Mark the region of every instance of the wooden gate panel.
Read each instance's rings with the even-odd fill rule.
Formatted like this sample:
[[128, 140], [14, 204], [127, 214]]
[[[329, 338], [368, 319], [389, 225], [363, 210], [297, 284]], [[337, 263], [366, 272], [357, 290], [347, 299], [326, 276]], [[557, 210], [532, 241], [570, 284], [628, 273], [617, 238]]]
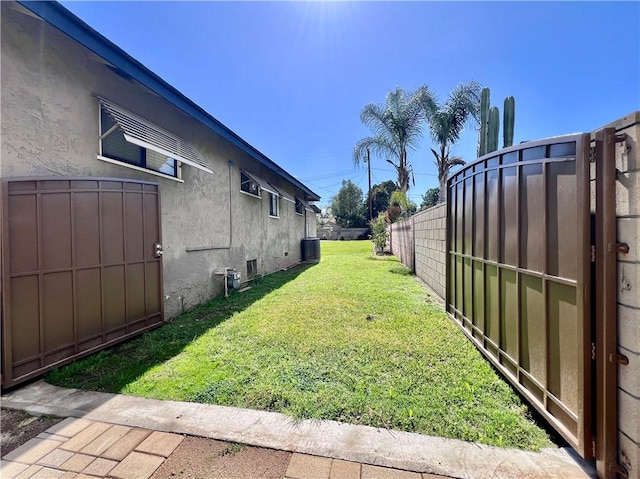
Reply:
[[2, 182], [2, 342], [3, 346], [2, 385], [7, 387], [41, 374], [52, 368], [123, 340], [131, 335], [161, 324], [163, 312], [162, 289], [162, 259], [155, 254], [155, 246], [160, 243], [160, 214], [158, 184], [130, 180], [57, 178], [53, 179], [9, 179]]
[[[95, 213], [100, 211], [100, 197], [98, 192], [78, 192], [73, 195], [73, 210], [75, 222], [75, 233], [73, 238], [75, 249], [75, 264], [78, 268], [82, 267], [99, 266], [101, 264], [100, 257], [100, 215]], [[99, 271], [99, 269], [94, 269], [94, 271]]]
[[100, 268], [81, 269], [76, 273], [77, 287], [77, 295], [76, 302], [78, 322], [77, 327], [78, 340], [83, 341], [90, 339], [101, 333], [102, 329], [101, 308], [101, 283]]
[[105, 265], [114, 264], [119, 264], [124, 262], [124, 207], [122, 194], [109, 191], [102, 192], [102, 226], [101, 231], [103, 255], [103, 262]]

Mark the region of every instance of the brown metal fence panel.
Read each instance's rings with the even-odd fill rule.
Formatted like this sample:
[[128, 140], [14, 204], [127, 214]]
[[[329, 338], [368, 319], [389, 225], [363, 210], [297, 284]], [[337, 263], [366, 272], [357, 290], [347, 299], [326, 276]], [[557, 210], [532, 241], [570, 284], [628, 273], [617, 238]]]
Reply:
[[162, 323], [163, 315], [161, 258], [156, 255], [156, 244], [160, 244], [160, 213], [158, 184], [118, 179], [68, 178], [44, 179], [6, 179], [2, 185], [2, 387], [11, 386], [43, 373], [55, 367], [106, 347]]
[[523, 144], [487, 155], [455, 174], [448, 182], [448, 271], [447, 310], [479, 349], [584, 458], [592, 459], [591, 354], [589, 160], [589, 136], [580, 134]]

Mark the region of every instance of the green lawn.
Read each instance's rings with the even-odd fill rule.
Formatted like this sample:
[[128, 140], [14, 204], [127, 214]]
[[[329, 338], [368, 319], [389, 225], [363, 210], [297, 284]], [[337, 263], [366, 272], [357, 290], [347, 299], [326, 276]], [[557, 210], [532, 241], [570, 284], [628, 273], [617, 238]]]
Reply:
[[328, 419], [461, 439], [495, 445], [533, 449], [553, 445], [545, 431], [533, 423], [527, 408], [444, 313], [443, 309], [394, 257], [373, 257], [370, 241], [354, 242], [322, 242], [322, 262], [316, 265], [303, 265], [256, 280], [249, 291], [215, 299], [183, 315], [168, 324], [141, 337], [48, 374], [50, 383], [71, 387], [130, 394], [152, 398], [191, 401], [282, 412], [297, 418]]

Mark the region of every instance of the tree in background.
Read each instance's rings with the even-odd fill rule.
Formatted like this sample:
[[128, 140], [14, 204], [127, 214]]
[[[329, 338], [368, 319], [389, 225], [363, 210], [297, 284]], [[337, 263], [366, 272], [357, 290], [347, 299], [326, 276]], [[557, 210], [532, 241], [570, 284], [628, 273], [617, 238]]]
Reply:
[[350, 180], [343, 180], [341, 189], [332, 200], [331, 207], [332, 212], [337, 224], [342, 227], [347, 228], [367, 227], [365, 205], [363, 201], [363, 193], [361, 189]]
[[371, 129], [373, 136], [361, 139], [354, 148], [353, 155], [354, 164], [358, 165], [367, 160], [367, 151], [383, 158], [395, 168], [397, 175], [397, 184], [402, 193], [408, 191], [412, 177], [412, 169], [407, 156], [408, 150], [415, 148], [420, 140], [426, 111], [423, 106], [428, 103], [424, 98], [432, 96], [428, 88], [423, 86], [414, 92], [406, 92], [399, 87], [387, 94], [384, 106], [370, 102], [362, 110], [360, 116], [361, 121]]
[[456, 165], [462, 165], [466, 162], [461, 158], [456, 156], [451, 156], [451, 148], [459, 139], [465, 125], [469, 123], [478, 125], [478, 118], [481, 87], [479, 83], [473, 81], [465, 85], [461, 84], [455, 87], [443, 104], [439, 104], [432, 95], [422, 94], [420, 98], [429, 126], [430, 132], [437, 149], [431, 148], [438, 171], [438, 176], [440, 184], [440, 192], [439, 196], [441, 202], [446, 200], [446, 182], [451, 168]]
[[387, 211], [387, 215], [390, 223], [393, 223], [402, 218], [407, 218], [414, 214], [417, 210], [417, 205], [406, 197], [406, 193], [399, 190], [392, 192], [390, 200], [390, 205]]
[[428, 190], [422, 195], [422, 202], [420, 206], [420, 210], [424, 210], [433, 207], [439, 203], [440, 190], [439, 186]]
[[393, 192], [398, 190], [396, 183], [390, 180], [384, 182], [379, 184], [373, 185], [372, 190], [372, 217], [376, 218], [380, 213], [384, 213], [388, 209], [390, 198]]

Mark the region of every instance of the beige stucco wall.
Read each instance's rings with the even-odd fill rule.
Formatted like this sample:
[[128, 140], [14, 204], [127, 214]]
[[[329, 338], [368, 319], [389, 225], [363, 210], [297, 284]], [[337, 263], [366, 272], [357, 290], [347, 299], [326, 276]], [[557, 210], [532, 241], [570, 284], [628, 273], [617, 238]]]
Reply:
[[[269, 217], [268, 194], [260, 199], [240, 193], [240, 169], [246, 169], [294, 196], [300, 194], [295, 187], [245, 153], [134, 81], [123, 78], [108, 68], [102, 60], [41, 20], [20, 12], [22, 8], [2, 1], [1, 24], [1, 125], [2, 142], [0, 174], [3, 178], [26, 176], [90, 176], [131, 178], [159, 182], [161, 195], [165, 308], [165, 317], [168, 318], [223, 291], [223, 281], [213, 273], [228, 267], [240, 270], [246, 279], [246, 260], [257, 259], [258, 273], [266, 274], [299, 262], [301, 258], [300, 240], [306, 236], [315, 237], [316, 215], [308, 211], [301, 215], [295, 213], [293, 203], [281, 199], [279, 219]], [[186, 165], [182, 167], [182, 183], [98, 160], [98, 104], [93, 94], [102, 96], [194, 144], [205, 157], [213, 175]], [[188, 248], [209, 247], [213, 249], [188, 252]]]

